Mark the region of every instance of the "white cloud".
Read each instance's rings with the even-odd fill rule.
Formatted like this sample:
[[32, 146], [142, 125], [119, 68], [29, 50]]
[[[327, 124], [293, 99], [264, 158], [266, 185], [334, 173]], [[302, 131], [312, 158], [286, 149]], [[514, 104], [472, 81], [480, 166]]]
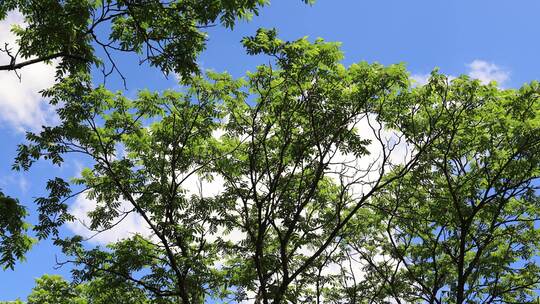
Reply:
[[483, 84], [487, 84], [494, 81], [501, 85], [508, 80], [510, 75], [509, 72], [496, 65], [496, 64], [477, 59], [466, 65], [469, 69], [468, 75], [472, 78], [480, 80]]
[[[146, 237], [151, 237], [151, 231], [144, 221], [142, 217], [134, 212], [129, 213], [122, 221], [112, 228], [98, 234], [97, 234], [86, 227], [90, 225], [90, 218], [88, 217], [88, 213], [96, 208], [96, 202], [87, 198], [86, 193], [81, 193], [70, 207], [69, 212], [76, 217], [77, 220], [68, 223], [68, 228], [75, 233], [85, 238], [89, 238], [89, 242], [97, 244], [106, 244], [118, 241], [132, 236], [135, 234], [140, 234]], [[121, 202], [120, 210], [126, 211], [131, 210], [129, 202]]]
[[[377, 181], [381, 178], [381, 174], [388, 172], [395, 166], [405, 164], [412, 159], [415, 150], [406, 142], [404, 137], [399, 131], [386, 128], [385, 125], [379, 122], [374, 114], [369, 114], [362, 117], [356, 122], [354, 126], [362, 139], [371, 141], [366, 147], [369, 152], [369, 154], [358, 157], [353, 154], [344, 154], [338, 151], [333, 157], [330, 163], [327, 176], [333, 179], [338, 184], [342, 181], [349, 185], [348, 187], [349, 195], [356, 199], [360, 199], [364, 195], [369, 192]], [[386, 155], [387, 161], [383, 160]]]
[[[53, 108], [48, 105], [43, 99], [39, 91], [49, 87], [54, 83], [54, 66], [39, 63], [30, 65], [20, 70], [21, 79], [20, 81], [14, 71], [0, 71], [0, 122], [14, 128], [18, 131], [33, 130], [37, 130], [43, 125], [55, 121], [55, 114]], [[10, 12], [6, 18], [0, 22], [0, 46], [3, 48], [6, 42], [15, 52], [17, 49], [15, 37], [10, 31], [12, 24], [23, 24], [23, 19], [20, 13], [14, 12]], [[4, 53], [0, 53], [0, 65], [9, 64], [9, 58]]]
[[[75, 201], [70, 207], [69, 211], [77, 220], [68, 224], [68, 228], [73, 232], [86, 238], [91, 238], [87, 241], [98, 244], [107, 244], [130, 237], [136, 233], [140, 234], [146, 237], [152, 237], [152, 232], [142, 217], [134, 211], [123, 219], [119, 218], [121, 222], [113, 228], [97, 234], [86, 227], [90, 224], [88, 213], [96, 209], [96, 202], [87, 198], [85, 192], [76, 197]], [[192, 196], [211, 197], [219, 195], [225, 188], [225, 182], [223, 177], [218, 174], [214, 174], [212, 180], [199, 176], [196, 172], [188, 176], [179, 173], [178, 180], [184, 179], [181, 186], [185, 190], [188, 197]], [[218, 236], [224, 237], [223, 239], [235, 242], [240, 240], [244, 237], [243, 233], [236, 229], [227, 234], [223, 234], [224, 230], [221, 226], [216, 235], [208, 235], [208, 241], [215, 241]], [[127, 156], [126, 146], [117, 143], [115, 159], [119, 159]], [[80, 161], [74, 160], [73, 164], [76, 169], [75, 176], [80, 178], [83, 165]], [[218, 139], [226, 132], [222, 129], [218, 129], [213, 132], [213, 136]], [[121, 210], [131, 210], [131, 205], [127, 201], [122, 202]]]
[[427, 84], [431, 75], [428, 73], [426, 74], [413, 74], [409, 77], [414, 81], [414, 84], [413, 85], [417, 86], [417, 85], [421, 86]]
[[[468, 69], [467, 74], [471, 78], [480, 80], [482, 84], [487, 84], [494, 80], [498, 85], [502, 85], [510, 79], [510, 72], [493, 63], [478, 59], [477, 59], [466, 65]], [[415, 86], [421, 86], [427, 84], [431, 75], [428, 73], [423, 74], [421, 73], [415, 73], [410, 76], [414, 83], [412, 84]], [[449, 80], [453, 80], [457, 77], [453, 75], [447, 75]]]
[[[88, 213], [94, 210], [97, 205], [95, 201], [88, 199], [86, 193], [80, 193], [75, 200], [69, 209], [69, 213], [76, 217], [76, 221], [68, 223], [68, 227], [72, 232], [85, 238], [91, 243], [104, 245], [131, 237], [135, 234], [139, 234], [148, 237], [152, 237], [152, 232], [142, 217], [135, 212], [132, 212], [124, 218], [121, 216], [113, 222], [120, 221], [117, 225], [110, 229], [97, 234], [88, 228], [90, 224], [90, 219]], [[205, 197], [217, 196], [224, 188], [224, 181], [222, 177], [217, 174], [211, 182], [194, 174], [184, 180], [182, 186], [187, 192], [187, 196], [198, 195]], [[229, 234], [223, 235], [223, 229], [219, 229], [218, 234], [226, 240], [237, 241], [243, 238], [243, 234], [235, 229]], [[127, 211], [132, 209], [131, 203], [123, 200], [119, 209], [123, 211]], [[209, 240], [215, 240], [217, 236], [209, 236]], [[80, 163], [75, 163], [76, 166], [82, 167]], [[76, 175], [80, 177], [80, 172]]]
[[187, 195], [190, 196], [194, 195], [204, 197], [213, 197], [220, 194], [225, 188], [225, 182], [222, 176], [217, 174], [213, 174], [213, 180], [209, 181], [201, 177], [196, 174], [192, 174], [192, 175], [186, 178], [181, 187], [187, 191]]

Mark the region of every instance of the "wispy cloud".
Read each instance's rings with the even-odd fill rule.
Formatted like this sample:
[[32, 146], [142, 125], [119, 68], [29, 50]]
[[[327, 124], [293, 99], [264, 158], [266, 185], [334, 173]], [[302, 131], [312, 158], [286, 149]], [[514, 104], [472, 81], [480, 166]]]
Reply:
[[6, 175], [0, 176], [0, 189], [5, 189], [3, 190], [12, 189], [18, 189], [21, 193], [25, 193], [29, 190], [30, 186], [30, 183], [25, 176], [19, 173], [15, 173], [13, 172]]
[[510, 73], [497, 65], [489, 62], [477, 59], [466, 65], [469, 69], [468, 75], [472, 78], [480, 80], [483, 84], [487, 84], [493, 81], [497, 82], [500, 86], [510, 79]]
[[[510, 78], [510, 72], [495, 64], [495, 63], [484, 61], [485, 60], [476, 59], [470, 63], [466, 64], [467, 70], [465, 73], [470, 77], [474, 79], [478, 79], [481, 83], [486, 84], [494, 81], [500, 86], [504, 85]], [[430, 73], [415, 73], [411, 75], [411, 79], [414, 81], [414, 85], [424, 85], [428, 83], [430, 77]], [[450, 80], [454, 79], [457, 77], [454, 75], [447, 75]]]

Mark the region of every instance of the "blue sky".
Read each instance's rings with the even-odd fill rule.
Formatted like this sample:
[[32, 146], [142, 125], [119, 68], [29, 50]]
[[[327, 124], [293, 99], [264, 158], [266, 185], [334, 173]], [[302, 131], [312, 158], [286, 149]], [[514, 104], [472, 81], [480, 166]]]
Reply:
[[[203, 68], [227, 72], [239, 77], [267, 59], [247, 56], [240, 43], [241, 37], [254, 34], [258, 27], [277, 28], [282, 38], [288, 40], [308, 36], [312, 39], [321, 37], [329, 41], [341, 41], [346, 65], [363, 60], [388, 64], [404, 62], [414, 77], [420, 81], [435, 67], [450, 75], [469, 74], [483, 80], [500, 80], [502, 87], [518, 87], [524, 83], [540, 78], [540, 43], [538, 39], [540, 2], [535, 0], [508, 1], [498, 0], [460, 0], [444, 1], [422, 0], [384, 0], [372, 1], [350, 0], [318, 0], [314, 6], [303, 5], [300, 0], [275, 0], [270, 6], [261, 10], [261, 15], [250, 22], [240, 22], [233, 31], [220, 28], [210, 29], [208, 48], [201, 56], [200, 63]], [[0, 187], [4, 193], [19, 198], [32, 212], [35, 208], [33, 202], [34, 198], [45, 195], [45, 180], [57, 175], [68, 178], [77, 175], [86, 162], [82, 159], [68, 159], [62, 168], [53, 167], [46, 163], [40, 163], [29, 172], [18, 173], [10, 170], [17, 144], [24, 141], [24, 130], [36, 130], [42, 123], [54, 123], [54, 117], [37, 91], [50, 85], [50, 67], [37, 66], [22, 70], [22, 82], [18, 82], [13, 74], [0, 71]], [[38, 244], [29, 254], [26, 262], [18, 264], [15, 270], [0, 271], [0, 300], [10, 300], [27, 295], [32, 287], [34, 279], [46, 273], [68, 274], [68, 268], [54, 270], [55, 256], [62, 260], [61, 253], [46, 240]], [[162, 90], [168, 88], [178, 88], [174, 77], [165, 78], [158, 70], [131, 65], [137, 59], [125, 56], [118, 59], [123, 73], [128, 76], [128, 96], [133, 96], [138, 89]], [[7, 38], [7, 21], [0, 22], [0, 44]], [[106, 84], [113, 89], [122, 89], [118, 77], [110, 77]], [[62, 232], [70, 235], [75, 228], [66, 227]], [[35, 223], [37, 218], [30, 216], [29, 221]], [[16, 21], [15, 17], [8, 21]]]

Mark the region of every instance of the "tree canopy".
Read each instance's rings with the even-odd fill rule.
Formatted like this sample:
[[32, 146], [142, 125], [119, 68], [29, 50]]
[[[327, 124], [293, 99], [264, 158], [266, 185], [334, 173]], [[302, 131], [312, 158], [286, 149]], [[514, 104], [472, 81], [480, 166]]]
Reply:
[[17, 259], [21, 260], [24, 259], [24, 255], [31, 247], [33, 243], [33, 239], [26, 234], [29, 227], [29, 225], [23, 221], [27, 214], [26, 208], [20, 204], [20, 203], [17, 199], [4, 195], [4, 193], [0, 192], [0, 249], [0, 265], [4, 267], [13, 269]]
[[19, 299], [9, 302], [0, 301], [3, 304], [74, 304], [95, 304], [126, 303], [143, 304], [150, 303], [139, 290], [132, 290], [117, 288], [112, 289], [105, 285], [102, 281], [98, 280], [83, 284], [76, 285], [68, 282], [59, 275], [44, 275], [35, 280], [35, 285], [27, 298], [26, 303]]
[[[5, 19], [10, 12], [22, 15], [24, 24], [13, 24], [11, 30], [17, 38], [15, 46], [2, 42], [0, 49], [0, 60], [8, 63], [0, 66], [0, 72], [14, 72], [20, 78], [19, 70], [36, 63], [43, 62], [55, 65], [57, 85], [64, 86], [69, 83], [81, 88], [92, 82], [91, 69], [100, 68], [104, 77], [117, 73], [123, 80], [126, 86], [126, 79], [116, 64], [116, 58], [119, 53], [134, 53], [140, 58], [139, 64], [147, 63], [160, 69], [164, 74], [175, 73], [187, 78], [200, 72], [197, 63], [197, 56], [205, 47], [207, 36], [204, 31], [208, 28], [219, 25], [232, 29], [238, 19], [249, 19], [253, 14], [258, 14], [261, 7], [268, 4], [267, 0], [199, 1], [109, 1], [94, 0], [88, 1], [35, 1], [1, 0], [0, 5], [0, 20]], [[29, 227], [22, 221], [27, 212], [17, 201], [0, 193], [3, 221], [0, 227], [1, 266], [13, 268], [16, 259], [24, 259], [24, 253], [30, 249], [32, 240], [21, 232]], [[53, 106], [58, 98], [53, 98], [47, 90], [42, 94], [46, 99], [51, 97]], [[73, 218], [56, 219], [58, 224]], [[65, 186], [54, 191], [68, 191]], [[310, 4], [311, 0], [302, 0]], [[40, 222], [48, 220], [43, 217]]]
[[[61, 123], [27, 134], [27, 141], [19, 146], [13, 169], [27, 171], [40, 159], [61, 166], [68, 155], [81, 155], [91, 160], [91, 165], [70, 181], [53, 176], [46, 185], [50, 195], [36, 199], [40, 221], [32, 227], [38, 238], [52, 238], [69, 258], [58, 263], [72, 265], [72, 283], [56, 276], [39, 277], [27, 303], [199, 303], [216, 302], [291, 303], [535, 303], [540, 282], [538, 177], [540, 172], [540, 85], [534, 81], [517, 89], [504, 89], [463, 76], [453, 79], [434, 71], [426, 85], [415, 85], [404, 66], [362, 62], [345, 67], [339, 43], [303, 38], [289, 42], [279, 39], [276, 30], [261, 29], [242, 41], [247, 54], [266, 57], [267, 62], [241, 78], [218, 72], [197, 73], [196, 56], [206, 41], [200, 29], [219, 19], [225, 26], [233, 26], [235, 18], [254, 13], [266, 1], [235, 1], [51, 2], [61, 17], [40, 13], [41, 1], [5, 1], [2, 14], [17, 7], [30, 22], [28, 28], [15, 30], [20, 39], [21, 57], [48, 60], [59, 56], [58, 74], [61, 80], [43, 93], [56, 108]], [[87, 63], [100, 63], [94, 52], [94, 47], [140, 53], [165, 73], [175, 72], [183, 75], [181, 89], [156, 92], [141, 89], [134, 99], [92, 83]], [[99, 234], [116, 226], [130, 214], [139, 216], [148, 230], [101, 247], [90, 247], [81, 236], [62, 236], [59, 227], [76, 218], [67, 210], [72, 198], [83, 195], [97, 204], [89, 214], [89, 229]], [[10, 267], [34, 242], [25, 233], [29, 227], [22, 220], [26, 212], [18, 201], [0, 194], [0, 230], [3, 264]], [[93, 28], [104, 23], [112, 28], [107, 42], [101, 43]], [[52, 41], [45, 49], [33, 44], [46, 37]], [[56, 38], [43, 30], [62, 26]], [[7, 70], [17, 68], [17, 55]]]
[[[16, 34], [18, 46], [10, 45], [2, 45], [2, 54], [10, 63], [0, 66], [0, 70], [8, 70], [15, 71], [31, 64], [57, 59], [57, 77], [88, 70], [95, 65], [101, 68], [105, 76], [115, 72], [124, 77], [115, 62], [115, 53], [122, 52], [138, 54], [141, 63], [146, 62], [161, 69], [166, 75], [172, 72], [188, 77], [191, 73], [198, 72], [197, 56], [205, 47], [207, 36], [204, 29], [220, 24], [231, 29], [238, 19], [248, 19], [254, 14], [258, 14], [260, 7], [269, 4], [268, 0], [177, 0], [171, 1], [149, 0], [140, 1], [124, 0], [117, 1], [105, 0], [71, 0], [67, 1], [49, 0], [24, 1], [20, 0], [3, 0], [0, 4], [0, 20], [5, 18], [9, 11], [18, 11], [24, 18], [25, 26], [17, 25], [11, 30]], [[302, 0], [309, 4], [311, 0]]]

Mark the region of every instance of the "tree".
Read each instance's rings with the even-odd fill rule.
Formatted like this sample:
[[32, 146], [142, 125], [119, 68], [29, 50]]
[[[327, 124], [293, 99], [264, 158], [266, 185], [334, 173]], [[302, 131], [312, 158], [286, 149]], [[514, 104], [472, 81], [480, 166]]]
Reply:
[[[49, 62], [58, 58], [57, 77], [88, 70], [93, 64], [102, 68], [105, 76], [117, 71], [124, 78], [114, 61], [114, 52], [134, 53], [140, 56], [140, 63], [146, 62], [161, 69], [167, 75], [172, 72], [185, 76], [197, 71], [197, 55], [204, 49], [207, 36], [204, 30], [217, 24], [232, 28], [238, 18], [248, 19], [253, 14], [258, 14], [260, 7], [267, 4], [267, 0], [242, 0], [222, 1], [214, 0], [162, 1], [156, 0], [134, 1], [130, 0], [110, 1], [93, 0], [85, 1], [78, 0], [62, 1], [53, 0], [39, 1], [5, 0], [0, 3], [0, 20], [5, 18], [8, 12], [16, 10], [22, 14], [26, 23], [26, 27], [16, 26], [12, 29], [18, 38], [18, 47], [6, 45], [1, 48], [9, 63], [0, 67], [0, 70], [9, 70], [14, 71], [38, 62]], [[103, 54], [97, 56], [97, 49]]]
[[[539, 233], [538, 225], [540, 206], [538, 191], [540, 144], [538, 133], [540, 87], [536, 81], [517, 90], [500, 90], [494, 83], [485, 86], [464, 76], [450, 82], [442, 75], [434, 73], [428, 85], [412, 91], [411, 99], [425, 100], [432, 105], [419, 111], [414, 115], [427, 119], [432, 115], [424, 109], [443, 108], [439, 126], [441, 134], [419, 160], [417, 166], [378, 194], [368, 208], [371, 217], [369, 235], [352, 231], [348, 236], [351, 246], [349, 257], [364, 261], [365, 270], [377, 284], [376, 292], [383, 298], [393, 298], [395, 302], [459, 303], [535, 303], [540, 275], [540, 267], [538, 263]], [[424, 134], [421, 129], [410, 129], [406, 136], [412, 145], [422, 143]], [[367, 225], [362, 218], [357, 220], [359, 228]], [[379, 227], [378, 233], [373, 233], [373, 227]]]
[[[212, 72], [184, 79], [182, 92], [167, 91], [162, 94], [143, 91], [133, 101], [102, 86], [92, 87], [86, 75], [72, 75], [45, 92], [58, 107], [61, 124], [28, 134], [28, 143], [20, 146], [14, 168], [28, 170], [37, 159], [48, 159], [60, 166], [66, 154], [78, 153], [89, 157], [95, 163], [73, 181], [98, 205], [90, 214], [90, 228], [99, 233], [114, 226], [132, 212], [141, 217], [150, 231], [149, 235], [135, 235], [102, 248], [87, 249], [80, 236], [61, 238], [57, 228], [74, 217], [67, 213], [67, 200], [80, 193], [72, 193], [68, 182], [58, 178], [48, 182], [49, 196], [37, 199], [41, 222], [34, 228], [40, 237], [52, 236], [74, 264], [74, 283], [97, 284], [154, 303], [204, 303], [209, 299], [271, 303], [501, 303], [532, 302], [531, 294], [538, 286], [538, 264], [530, 259], [538, 253], [538, 200], [535, 193], [539, 166], [538, 83], [531, 83], [518, 91], [502, 89], [463, 77], [451, 81], [435, 72], [428, 86], [412, 88], [404, 66], [361, 63], [343, 67], [339, 45], [318, 40], [281, 41], [274, 30], [261, 30], [242, 41], [249, 54], [269, 56], [273, 60], [242, 79]], [[214, 182], [222, 188], [219, 194], [210, 194], [203, 188]], [[193, 191], [194, 180], [203, 185], [199, 191]]]
[[[14, 25], [12, 31], [17, 37], [17, 46], [2, 43], [1, 54], [9, 64], [0, 65], [0, 71], [17, 71], [29, 65], [41, 62], [51, 63], [55, 59], [57, 84], [65, 87], [64, 81], [80, 89], [79, 94], [83, 94], [91, 82], [90, 72], [92, 68], [101, 68], [105, 78], [115, 71], [126, 81], [115, 61], [115, 52], [132, 53], [140, 56], [140, 64], [147, 62], [152, 66], [157, 67], [166, 75], [174, 72], [188, 79], [192, 73], [198, 73], [197, 56], [204, 49], [207, 36], [204, 29], [220, 24], [232, 29], [238, 19], [248, 19], [254, 14], [258, 14], [260, 7], [269, 3], [264, 0], [248, 0], [216, 1], [212, 0], [166, 1], [151, 0], [145, 1], [76, 0], [64, 1], [49, 0], [41, 1], [2, 0], [0, 4], [0, 21], [13, 11], [19, 12], [23, 16], [25, 25]], [[12, 268], [14, 263], [13, 254], [21, 259], [30, 246], [30, 239], [17, 232], [22, 229], [22, 218], [25, 214], [24, 209], [17, 209], [5, 198], [7, 203], [0, 205], [1, 216], [6, 218], [0, 229], [2, 259], [0, 264]], [[59, 196], [67, 190], [67, 185], [52, 181], [48, 187]], [[66, 215], [56, 221], [60, 224], [72, 218]], [[49, 91], [45, 91], [44, 97], [51, 97]], [[41, 218], [40, 223], [51, 219]], [[7, 227], [8, 218], [11, 224]], [[305, 4], [312, 1], [304, 0]]]
[[[418, 158], [437, 135], [437, 131], [426, 125], [425, 141], [407, 155], [397, 155], [397, 148], [402, 136], [382, 131], [385, 126], [397, 130], [408, 124], [416, 125], [414, 116], [400, 116], [400, 112], [407, 113], [415, 104], [402, 103], [402, 93], [408, 91], [408, 76], [402, 65], [386, 67], [376, 64], [358, 63], [346, 68], [338, 63], [343, 58], [338, 45], [318, 40], [310, 44], [305, 38], [290, 43], [277, 39], [275, 31], [260, 30], [256, 36], [244, 40], [248, 53], [269, 55], [275, 58], [276, 66], [262, 66], [249, 76], [249, 87], [256, 95], [252, 105], [246, 105], [229, 113], [229, 128], [240, 142], [231, 158], [221, 159], [216, 170], [224, 177], [227, 186], [223, 198], [230, 217], [245, 237], [239, 244], [233, 246], [232, 257], [227, 266], [234, 275], [234, 284], [253, 294], [257, 303], [311, 302], [321, 298], [321, 282], [332, 276], [323, 274], [332, 267], [336, 253], [340, 251], [342, 232], [357, 213], [375, 194], [414, 167]], [[394, 168], [396, 175], [388, 177], [386, 172]]]
[[0, 249], [1, 247], [0, 265], [4, 268], [13, 268], [17, 260], [24, 260], [24, 255], [31, 247], [33, 243], [33, 239], [26, 234], [29, 227], [29, 225], [23, 221], [27, 214], [26, 208], [20, 204], [18, 200], [4, 195], [4, 193], [0, 192]]
[[85, 284], [76, 285], [68, 282], [58, 275], [45, 275], [36, 279], [36, 284], [27, 298], [27, 303], [20, 300], [9, 302], [0, 302], [4, 304], [100, 304], [123, 303], [144, 304], [149, 303], [143, 294], [138, 290], [131, 290], [128, 288], [116, 288], [112, 289], [99, 280], [95, 280]]
[[[15, 168], [28, 169], [36, 159], [47, 158], [60, 165], [65, 153], [82, 153], [95, 161], [94, 168], [85, 170], [75, 182], [83, 186], [89, 198], [98, 201], [97, 209], [90, 213], [92, 230], [100, 231], [110, 228], [132, 211], [141, 216], [151, 231], [151, 237], [136, 235], [102, 249], [85, 250], [79, 237], [68, 239], [57, 238], [57, 227], [71, 218], [64, 202], [72, 196], [67, 182], [57, 178], [49, 182], [50, 197], [37, 199], [41, 212], [41, 222], [35, 229], [42, 238], [52, 235], [80, 267], [74, 273], [77, 280], [90, 281], [98, 278], [110, 286], [121, 283], [144, 289], [153, 301], [189, 303], [203, 303], [207, 297], [245, 299], [252, 295], [261, 303], [309, 300], [315, 293], [312, 289], [318, 282], [312, 274], [328, 267], [341, 237], [341, 232], [358, 211], [373, 195], [410, 170], [438, 133], [427, 125], [424, 141], [396, 165], [392, 156], [399, 143], [400, 136], [385, 138], [382, 119], [386, 117], [388, 127], [398, 128], [416, 124], [414, 115], [402, 115], [418, 104], [403, 103], [401, 94], [408, 91], [408, 77], [402, 66], [385, 67], [363, 63], [346, 68], [339, 64], [342, 56], [337, 45], [319, 40], [310, 44], [305, 38], [290, 43], [277, 39], [275, 31], [260, 30], [255, 37], [245, 39], [244, 44], [250, 54], [264, 53], [275, 58], [275, 65], [262, 66], [245, 81], [222, 74], [208, 73], [207, 78], [195, 77], [186, 82], [186, 93], [169, 91], [161, 95], [143, 90], [135, 101], [108, 91], [102, 86], [91, 90], [72, 77], [48, 91], [53, 103], [65, 102], [58, 112], [63, 123], [28, 136], [29, 144], [20, 146]], [[216, 196], [189, 193], [186, 184], [190, 177], [197, 176], [209, 180], [220, 177], [225, 181], [223, 194]], [[368, 159], [370, 141], [366, 136], [372, 136], [380, 151], [379, 158]], [[243, 235], [237, 242], [225, 239], [232, 230]], [[364, 157], [369, 161], [363, 169], [352, 165]], [[361, 133], [357, 128], [362, 121], [369, 122]], [[388, 178], [385, 173], [394, 168], [396, 173]], [[118, 153], [118, 146], [125, 148], [125, 156]]]
[[36, 279], [36, 286], [33, 288], [31, 293], [28, 297], [27, 304], [46, 304], [50, 303], [67, 304], [86, 304], [87, 302], [81, 295], [82, 291], [80, 287], [76, 287], [72, 286], [60, 276], [56, 275], [45, 275]]
[[[18, 164], [26, 168], [31, 162], [35, 151], [55, 161], [61, 161], [61, 154], [68, 152], [85, 153], [97, 162], [92, 170], [85, 170], [78, 182], [88, 188], [89, 197], [100, 202], [92, 216], [91, 228], [99, 230], [109, 228], [119, 219], [132, 211], [142, 216], [153, 234], [154, 239], [147, 239], [137, 236], [111, 246], [109, 251], [95, 250], [84, 253], [82, 247], [67, 247], [68, 252], [73, 254], [88, 267], [88, 272], [83, 271], [79, 274], [82, 279], [101, 271], [103, 280], [110, 279], [111, 283], [124, 280], [143, 286], [158, 298], [181, 297], [184, 303], [189, 303], [202, 297], [206, 288], [216, 288], [212, 281], [220, 279], [218, 275], [209, 269], [215, 257], [216, 244], [206, 244], [204, 238], [200, 237], [209, 222], [211, 211], [216, 208], [212, 200], [189, 198], [181, 187], [183, 178], [207, 170], [207, 163], [215, 157], [211, 152], [216, 151], [211, 134], [217, 127], [220, 113], [216, 105], [216, 98], [226, 98], [228, 88], [233, 91], [235, 84], [226, 78], [212, 85], [200, 79], [193, 80], [193, 88], [185, 95], [170, 91], [161, 96], [148, 92], [141, 92], [138, 100], [131, 101], [118, 94], [114, 94], [101, 87], [79, 95], [80, 100], [71, 100], [59, 112], [64, 122], [60, 126], [45, 129], [41, 134], [28, 137], [37, 145], [22, 146]], [[63, 197], [70, 195], [67, 183], [59, 179], [50, 181], [51, 197], [38, 199], [44, 220], [35, 228], [42, 237], [57, 233], [56, 228], [63, 223], [52, 219], [69, 219]], [[67, 82], [65, 86], [56, 86], [54, 96], [62, 98], [79, 89]], [[120, 158], [116, 149], [118, 144], [124, 145], [129, 154]], [[131, 207], [127, 210], [120, 210], [120, 200], [127, 201]], [[158, 120], [146, 128], [143, 121]], [[201, 97], [196, 104], [192, 102], [194, 97]], [[150, 272], [138, 279], [138, 273]], [[70, 244], [57, 241], [65, 246]]]

